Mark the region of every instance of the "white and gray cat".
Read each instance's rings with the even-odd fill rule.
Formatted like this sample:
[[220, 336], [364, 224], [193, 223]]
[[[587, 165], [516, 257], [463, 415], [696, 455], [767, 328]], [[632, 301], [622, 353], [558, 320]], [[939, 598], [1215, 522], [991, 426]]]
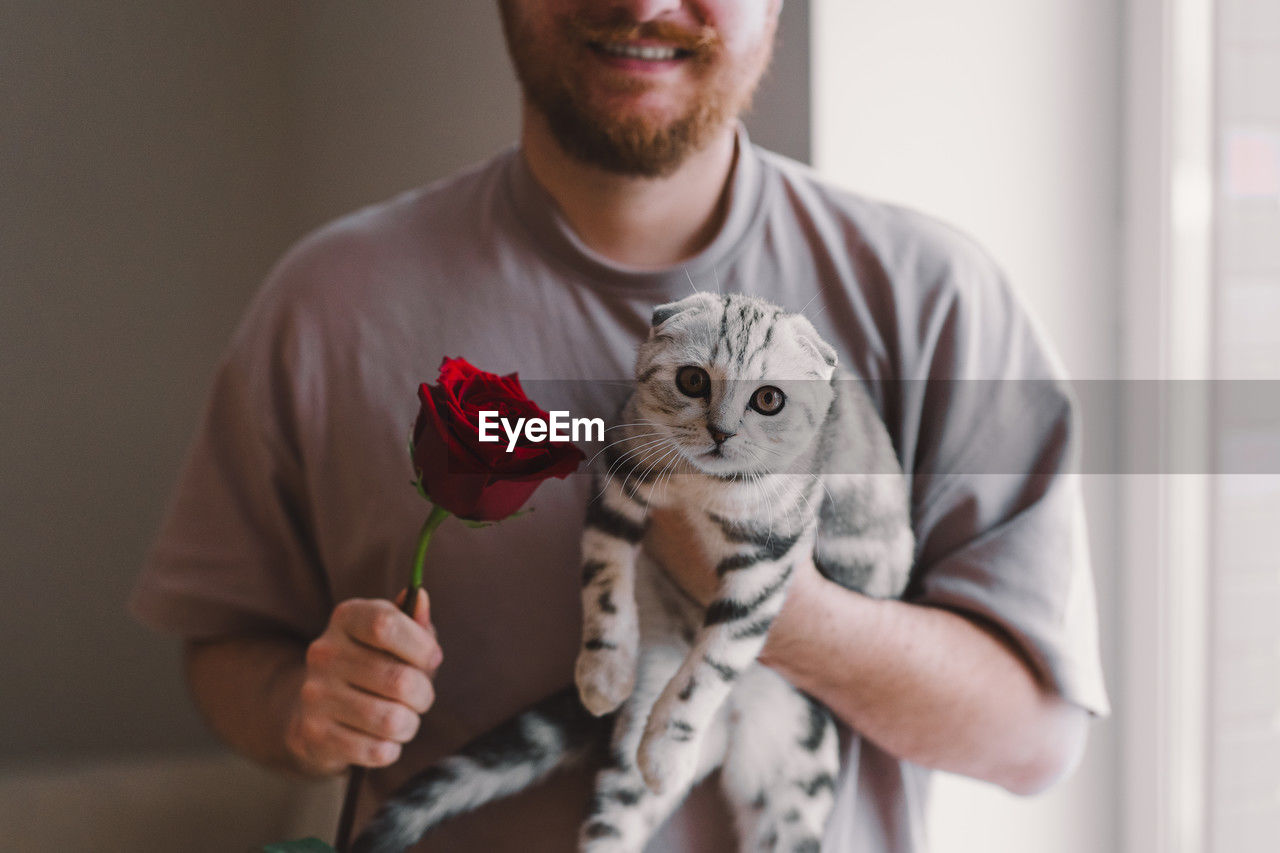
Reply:
[[[839, 758], [835, 723], [827, 710], [756, 661], [798, 566], [810, 560], [825, 578], [875, 597], [897, 597], [906, 586], [914, 553], [906, 486], [884, 426], [860, 382], [836, 373], [836, 353], [807, 320], [755, 297], [700, 293], [655, 309], [648, 339], [639, 347], [633, 392], [623, 409], [615, 440], [606, 448], [583, 534], [583, 640], [572, 688], [561, 691], [414, 777], [386, 802], [352, 848], [357, 853], [402, 851], [440, 821], [526, 787], [561, 766], [595, 757], [599, 767], [591, 811], [580, 832], [580, 851], [639, 851], [694, 783], [714, 769], [734, 811], [741, 850], [817, 851], [833, 801]], [[641, 547], [652, 509], [676, 509], [692, 532], [687, 549], [714, 566], [718, 591], [705, 608], [684, 593]]]

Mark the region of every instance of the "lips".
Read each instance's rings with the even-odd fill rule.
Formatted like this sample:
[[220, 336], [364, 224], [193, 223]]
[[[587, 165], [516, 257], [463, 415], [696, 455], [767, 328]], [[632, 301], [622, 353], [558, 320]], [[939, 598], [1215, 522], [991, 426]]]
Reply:
[[658, 45], [615, 42], [590, 42], [589, 46], [597, 52], [612, 57], [623, 59], [653, 62], [665, 62], [686, 58], [691, 55], [690, 51], [670, 45]]
[[578, 15], [566, 19], [567, 32], [571, 42], [586, 46], [599, 56], [624, 63], [668, 63], [690, 59], [705, 61], [719, 49], [719, 36], [713, 28], [705, 26], [693, 26], [672, 21], [651, 21], [643, 23], [616, 20], [603, 22], [586, 20]]

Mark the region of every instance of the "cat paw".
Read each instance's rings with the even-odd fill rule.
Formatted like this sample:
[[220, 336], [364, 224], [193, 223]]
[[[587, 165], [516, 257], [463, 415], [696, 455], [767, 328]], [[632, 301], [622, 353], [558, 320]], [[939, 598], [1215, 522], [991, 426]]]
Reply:
[[620, 824], [605, 819], [591, 818], [580, 828], [578, 853], [641, 853], [647, 834], [640, 838], [632, 837], [637, 827], [630, 821]]
[[646, 786], [657, 795], [669, 790], [677, 790], [691, 783], [696, 771], [698, 745], [692, 738], [692, 731], [687, 725], [674, 720], [666, 723], [656, 723], [652, 718], [638, 748], [637, 763]]
[[575, 669], [575, 680], [582, 704], [595, 716], [601, 716], [617, 710], [631, 695], [635, 687], [637, 659], [635, 649], [618, 649], [584, 650], [580, 652]]

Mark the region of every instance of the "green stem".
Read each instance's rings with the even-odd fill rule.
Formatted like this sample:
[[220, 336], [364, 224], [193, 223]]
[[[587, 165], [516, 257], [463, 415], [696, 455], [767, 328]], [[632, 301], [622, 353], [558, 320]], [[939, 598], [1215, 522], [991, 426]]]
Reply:
[[432, 509], [420, 531], [412, 569], [410, 582], [405, 601], [405, 612], [411, 614], [417, 600], [417, 591], [423, 586], [423, 570], [426, 553], [435, 530], [450, 514], [448, 511], [433, 503]]
[[[413, 618], [418, 600], [417, 591], [423, 586], [423, 569], [426, 552], [435, 529], [451, 514], [433, 503], [431, 512], [420, 530], [409, 587], [401, 611]], [[365, 767], [351, 766], [335, 840], [335, 849], [341, 853], [347, 853], [354, 825], [354, 819], [365, 774]]]

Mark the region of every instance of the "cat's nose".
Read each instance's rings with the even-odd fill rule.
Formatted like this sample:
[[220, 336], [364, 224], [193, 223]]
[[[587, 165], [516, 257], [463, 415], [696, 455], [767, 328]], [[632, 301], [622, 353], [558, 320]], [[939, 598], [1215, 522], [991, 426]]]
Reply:
[[735, 432], [730, 432], [714, 425], [708, 425], [708, 430], [713, 440], [717, 446], [721, 445], [726, 440], [736, 434]]

